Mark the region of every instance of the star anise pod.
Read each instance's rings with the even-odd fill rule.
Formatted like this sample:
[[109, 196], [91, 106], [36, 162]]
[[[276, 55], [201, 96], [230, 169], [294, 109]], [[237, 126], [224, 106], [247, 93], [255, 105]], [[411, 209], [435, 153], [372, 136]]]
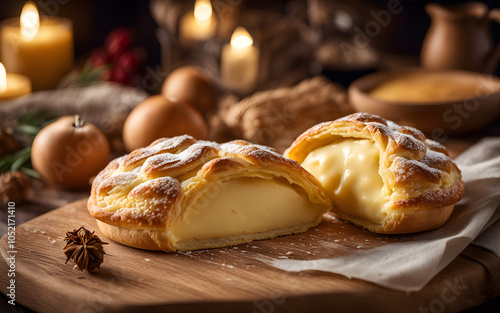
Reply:
[[99, 237], [83, 226], [79, 227], [81, 228], [66, 232], [66, 236], [64, 240], [66, 245], [63, 250], [67, 258], [66, 263], [71, 259], [76, 263], [76, 267], [81, 271], [86, 270], [88, 271], [100, 268], [100, 264], [103, 263], [103, 257], [105, 253], [102, 245], [107, 243], [101, 241]]

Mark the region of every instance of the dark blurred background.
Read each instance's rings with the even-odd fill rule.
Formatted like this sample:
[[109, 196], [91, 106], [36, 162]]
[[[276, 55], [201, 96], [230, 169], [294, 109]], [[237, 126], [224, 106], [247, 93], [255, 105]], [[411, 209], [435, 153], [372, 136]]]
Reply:
[[[146, 48], [148, 52], [148, 65], [160, 64], [160, 45], [156, 37], [157, 26], [150, 13], [150, 1], [140, 0], [44, 0], [35, 2], [40, 7], [40, 11], [44, 11], [43, 5], [48, 12], [55, 12], [57, 16], [65, 17], [73, 20], [75, 39], [75, 46], [77, 58], [89, 53], [93, 48], [101, 46], [106, 35], [113, 29], [119, 27], [128, 27], [134, 30], [137, 36], [137, 44]], [[380, 52], [392, 54], [415, 55], [419, 54], [422, 42], [431, 21], [424, 10], [424, 6], [431, 2], [449, 4], [463, 3], [468, 1], [455, 1], [401, 0], [400, 2], [404, 9], [402, 13], [394, 16], [390, 24], [380, 35], [373, 39], [372, 46]], [[378, 8], [382, 9], [387, 7], [388, 0], [330, 0], [339, 3], [363, 14], [367, 14], [370, 10]], [[289, 1], [283, 0], [252, 0], [243, 2], [245, 7], [284, 11]], [[1, 0], [0, 5], [0, 20], [19, 16], [23, 5], [25, 1], [13, 1]], [[492, 34], [497, 43], [500, 39], [500, 26], [492, 24]], [[500, 7], [500, 0], [487, 0], [483, 1], [491, 8]]]

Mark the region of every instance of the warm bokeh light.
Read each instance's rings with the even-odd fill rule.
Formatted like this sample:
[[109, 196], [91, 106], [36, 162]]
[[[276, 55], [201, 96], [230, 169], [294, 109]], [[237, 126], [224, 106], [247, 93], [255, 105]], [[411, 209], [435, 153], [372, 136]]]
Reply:
[[22, 37], [27, 40], [31, 40], [34, 39], [38, 32], [40, 24], [39, 14], [35, 3], [28, 1], [23, 7], [20, 20], [21, 32]]
[[3, 64], [0, 61], [0, 92], [4, 92], [7, 88], [7, 79], [6, 70]]
[[210, 1], [211, 0], [196, 0], [194, 10], [194, 15], [196, 20], [199, 21], [206, 21], [210, 19], [212, 15], [212, 7]]
[[246, 29], [242, 27], [238, 27], [233, 33], [231, 39], [231, 46], [238, 48], [245, 48], [251, 46], [253, 43], [253, 39]]

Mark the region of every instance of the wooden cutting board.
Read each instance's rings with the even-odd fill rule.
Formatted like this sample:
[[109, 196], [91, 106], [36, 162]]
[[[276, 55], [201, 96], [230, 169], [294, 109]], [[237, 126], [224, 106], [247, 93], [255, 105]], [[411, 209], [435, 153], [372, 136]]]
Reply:
[[[318, 227], [301, 234], [260, 241], [228, 248], [169, 254], [134, 249], [107, 240], [105, 260], [100, 271], [91, 273], [74, 270], [72, 264], [66, 264], [62, 250], [64, 233], [82, 225], [94, 231], [102, 238], [95, 221], [86, 211], [86, 201], [78, 201], [50, 212], [16, 227], [16, 301], [36, 311], [43, 312], [237, 312], [310, 312], [315, 311], [386, 312], [416, 312], [420, 309], [443, 312], [457, 312], [477, 305], [500, 294], [496, 273], [500, 273], [500, 259], [489, 252], [471, 245], [420, 292], [408, 294], [383, 288], [371, 283], [334, 274], [315, 271], [296, 273], [283, 271], [267, 265], [261, 261], [263, 257], [308, 259], [336, 255], [343, 255], [393, 242], [411, 240], [411, 236], [388, 236], [373, 234], [333, 218], [323, 221]], [[0, 251], [4, 259], [0, 261], [1, 285], [7, 287], [7, 261], [8, 241], [5, 235], [0, 241]], [[458, 280], [468, 288], [456, 289], [452, 283]]]

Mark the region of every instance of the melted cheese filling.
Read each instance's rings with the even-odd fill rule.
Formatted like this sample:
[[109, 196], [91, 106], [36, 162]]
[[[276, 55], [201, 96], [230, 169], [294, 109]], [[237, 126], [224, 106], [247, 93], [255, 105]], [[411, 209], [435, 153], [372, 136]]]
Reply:
[[198, 200], [186, 220], [177, 226], [173, 231], [179, 242], [196, 239], [206, 239], [264, 232], [311, 223], [317, 220], [321, 214], [322, 207], [311, 203], [306, 195], [298, 193], [291, 185], [276, 180], [257, 178], [239, 178], [230, 180], [208, 191], [203, 197]]
[[356, 216], [377, 223], [385, 217], [382, 211], [387, 199], [383, 192], [383, 181], [378, 172], [379, 168], [379, 151], [374, 145], [373, 141], [364, 139], [345, 139], [312, 151], [301, 165], [318, 179], [340, 211], [352, 216]]

